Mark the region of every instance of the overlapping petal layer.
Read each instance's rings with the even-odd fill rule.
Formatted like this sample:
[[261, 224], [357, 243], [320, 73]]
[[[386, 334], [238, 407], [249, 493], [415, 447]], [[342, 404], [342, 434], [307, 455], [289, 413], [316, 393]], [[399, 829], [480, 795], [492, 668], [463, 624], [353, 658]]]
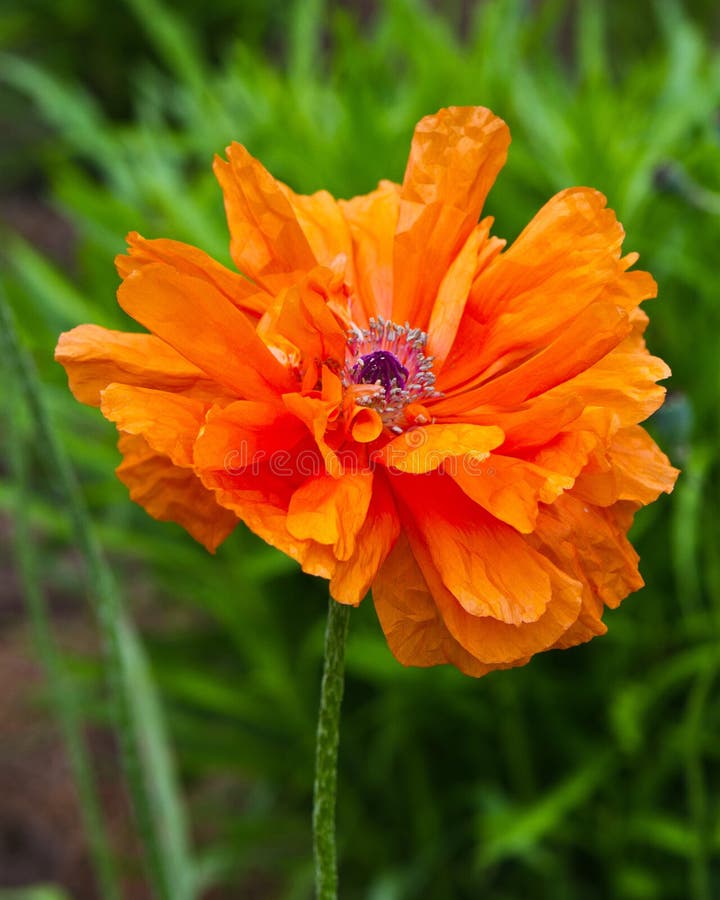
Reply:
[[601, 615], [643, 584], [627, 531], [637, 508], [672, 490], [677, 473], [640, 424], [662, 403], [667, 366], [648, 353], [642, 335], [648, 319], [638, 306], [657, 292], [649, 274], [631, 269], [637, 256], [622, 254], [623, 230], [601, 194], [588, 188], [570, 188], [551, 199], [507, 250], [480, 213], [508, 150], [509, 129], [487, 109], [453, 107], [421, 120], [415, 131], [403, 183], [383, 182], [367, 196], [337, 201], [324, 191], [304, 197], [278, 181], [238, 143], [214, 165], [225, 199], [235, 273], [192, 246], [129, 235], [129, 254], [118, 258], [120, 306], [151, 333], [125, 334], [85, 324], [60, 337], [57, 352], [77, 399], [99, 407], [120, 431], [120, 477], [153, 517], [178, 522], [213, 551], [239, 521], [299, 562], [305, 571], [329, 579], [332, 597], [355, 606], [370, 589], [391, 650], [404, 665], [450, 663], [472, 676], [525, 663], [538, 651], [573, 646], [605, 631]]

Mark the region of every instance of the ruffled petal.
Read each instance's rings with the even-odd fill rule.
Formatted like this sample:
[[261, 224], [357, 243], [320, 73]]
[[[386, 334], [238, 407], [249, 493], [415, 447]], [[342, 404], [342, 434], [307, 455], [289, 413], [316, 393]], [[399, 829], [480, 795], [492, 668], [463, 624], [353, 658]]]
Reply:
[[638, 555], [626, 537], [631, 520], [626, 520], [627, 511], [638, 508], [622, 503], [606, 509], [600, 508], [580, 500], [572, 490], [560, 497], [555, 504], [542, 509], [535, 533], [527, 540], [572, 577], [583, 582], [589, 590], [584, 595], [583, 616], [587, 624], [590, 620], [599, 621], [604, 605], [615, 609], [626, 596], [642, 587], [644, 582], [638, 571]]
[[485, 460], [491, 451], [502, 444], [504, 437], [503, 431], [495, 426], [458, 424], [434, 424], [408, 429], [393, 439], [374, 455], [374, 459], [389, 468], [402, 472], [416, 474], [426, 473], [439, 468], [447, 461], [470, 454], [475, 462]]
[[[475, 363], [455, 366], [455, 356], [452, 365], [446, 365], [437, 383], [438, 390], [447, 394], [462, 390], [468, 395], [466, 404], [469, 409], [479, 408], [486, 404], [508, 406], [520, 404], [574, 378], [591, 367], [622, 342], [633, 328], [627, 312], [610, 300], [597, 300], [579, 313], [545, 346], [541, 345], [513, 360], [507, 367], [495, 367], [479, 374]], [[460, 389], [455, 382], [462, 377], [471, 379]]]
[[54, 358], [66, 369], [72, 394], [82, 403], [99, 407], [101, 392], [111, 383], [118, 382], [200, 397], [214, 397], [223, 393], [221, 386], [210, 380], [204, 372], [155, 335], [124, 333], [89, 324], [80, 326], [60, 335]]
[[292, 389], [293, 377], [274, 357], [257, 335], [249, 320], [209, 283], [163, 264], [149, 264], [130, 274], [118, 290], [118, 301], [125, 311], [219, 383], [239, 397], [262, 399], [270, 394]]
[[299, 562], [306, 572], [328, 578], [334, 574], [336, 562], [332, 549], [313, 540], [296, 538], [287, 528], [288, 507], [293, 494], [307, 479], [324, 472], [324, 463], [304, 425], [284, 408], [272, 403], [239, 401], [223, 409], [212, 409], [194, 448], [195, 468], [205, 487], [213, 491], [219, 504], [231, 511], [261, 538]]
[[644, 505], [654, 501], [663, 492], [670, 493], [679, 474], [678, 470], [672, 467], [667, 457], [640, 426], [632, 426], [618, 430], [605, 450], [598, 447], [575, 484], [574, 494], [584, 502], [603, 507], [611, 506], [620, 500], [627, 500]]
[[426, 330], [440, 282], [452, 261], [477, 223], [486, 197], [506, 159], [510, 136], [506, 124], [489, 110], [481, 107], [450, 107], [421, 120], [415, 130], [401, 192], [400, 209], [393, 254], [394, 278], [393, 321], [407, 322]]
[[271, 299], [269, 294], [244, 277], [228, 269], [196, 247], [176, 241], [165, 239], [147, 240], [136, 232], [131, 232], [127, 238], [129, 249], [128, 255], [118, 255], [115, 260], [117, 271], [124, 280], [133, 272], [151, 263], [165, 263], [180, 272], [209, 282], [239, 309], [254, 316], [262, 315]]
[[388, 181], [381, 181], [376, 191], [338, 203], [351, 232], [356, 279], [356, 286], [359, 302], [353, 304], [352, 311], [354, 323], [367, 328], [369, 318], [381, 316], [389, 320], [392, 312], [393, 278], [393, 238], [397, 224], [400, 206], [400, 186]]
[[167, 392], [121, 384], [112, 384], [102, 392], [101, 410], [104, 416], [117, 425], [119, 431], [142, 436], [153, 450], [167, 457], [177, 466], [193, 467], [193, 447], [198, 434], [203, 426], [208, 404], [198, 400]]
[[[472, 615], [466, 609], [446, 586], [427, 545], [415, 529], [409, 524], [408, 531], [411, 548], [431, 592], [443, 621], [453, 638], [474, 657], [484, 664], [495, 666], [523, 665], [531, 655], [551, 648], [577, 620], [581, 608], [582, 584], [570, 577], [548, 562], [545, 570], [550, 579], [551, 599], [538, 620], [514, 625], [489, 616]], [[524, 567], [528, 558], [523, 555], [516, 555], [513, 566]], [[541, 554], [534, 554], [536, 560]]]
[[544, 206], [509, 249], [495, 258], [476, 278], [452, 351], [453, 366], [440, 389], [447, 391], [477, 378], [477, 374], [484, 373], [483, 381], [502, 371], [520, 365], [528, 355], [550, 345], [589, 305], [599, 301], [618, 306], [628, 314], [643, 300], [656, 295], [656, 284], [647, 273], [625, 271], [635, 257], [620, 257], [624, 231], [601, 193], [585, 188], [574, 188], [559, 193]]
[[241, 144], [233, 143], [227, 150], [228, 162], [216, 157], [213, 169], [223, 191], [227, 218], [231, 237], [230, 249], [233, 260], [240, 271], [272, 293], [293, 282], [318, 264], [288, 196], [288, 189], [274, 178]]
[[348, 329], [342, 327], [332, 310], [332, 306], [342, 294], [334, 276], [328, 269], [317, 268], [306, 277], [280, 294], [258, 327], [258, 332], [271, 346], [278, 335], [298, 350], [298, 358], [294, 362], [301, 369], [312, 368], [315, 373], [315, 380], [319, 379], [322, 365], [329, 360], [339, 363], [344, 363]]
[[143, 438], [135, 435], [123, 434], [117, 444], [124, 458], [116, 471], [119, 478], [129, 489], [131, 499], [145, 508], [150, 515], [158, 520], [176, 522], [186, 529], [194, 539], [201, 543], [211, 552], [229, 535], [238, 523], [237, 517], [231, 512], [218, 505], [213, 492], [205, 488], [192, 469], [175, 465], [168, 457], [153, 450]]
[[347, 560], [355, 553], [356, 538], [366, 519], [372, 493], [373, 474], [371, 470], [361, 470], [353, 472], [345, 472], [340, 479], [323, 474], [310, 478], [293, 493], [288, 507], [287, 526], [291, 534], [298, 539], [312, 539], [321, 544], [332, 546], [335, 557], [339, 560]]
[[504, 242], [489, 238], [489, 230], [492, 224], [492, 218], [487, 218], [471, 231], [461, 250], [452, 262], [438, 289], [438, 293], [433, 306], [428, 329], [427, 353], [435, 359], [433, 370], [437, 377], [454, 342], [473, 281], [477, 277], [481, 255], [485, 266], [501, 248]]
[[528, 533], [534, 530], [540, 503], [552, 503], [562, 491], [572, 486], [574, 479], [541, 467], [524, 460], [492, 454], [489, 459], [479, 464], [467, 459], [451, 476], [465, 494], [499, 520], [506, 523], [522, 533]]
[[394, 502], [382, 472], [376, 472], [373, 480], [372, 496], [365, 520], [357, 535], [353, 554], [347, 559], [338, 562], [330, 582], [330, 595], [340, 602], [353, 605], [359, 604], [370, 588], [380, 568], [391, 551], [400, 532], [400, 522]]
[[670, 461], [644, 429], [638, 426], [632, 426], [621, 430], [616, 434], [609, 448], [609, 454], [613, 465], [617, 473], [618, 485], [618, 499], [631, 501], [646, 505], [656, 500], [662, 492], [671, 493], [680, 471], [670, 465]]
[[352, 288], [355, 281], [352, 238], [349, 226], [341, 207], [342, 201], [336, 201], [329, 192], [322, 190], [310, 195], [298, 195], [287, 186], [280, 183], [280, 187], [288, 199], [303, 232], [318, 263], [322, 266], [329, 268]]
[[420, 543], [425, 548], [434, 570], [456, 602], [472, 617], [489, 618], [515, 626], [537, 622], [549, 608], [558, 574], [548, 561], [534, 550], [511, 528], [492, 518], [462, 493], [448, 476], [437, 475], [395, 478], [392, 489], [401, 498], [400, 509], [404, 525], [409, 531], [414, 553]]
[[325, 438], [330, 418], [337, 414], [337, 404], [325, 401], [319, 398], [304, 396], [298, 393], [283, 395], [283, 401], [287, 408], [300, 422], [304, 423], [312, 435], [323, 458], [326, 469], [336, 477], [340, 477], [342, 473], [342, 468], [336, 453], [330, 446]]
[[477, 677], [487, 674], [493, 667], [479, 662], [453, 638], [442, 620], [423, 575], [411, 551], [406, 537], [402, 535], [381, 569], [372, 587], [374, 605], [390, 649], [397, 660], [403, 665], [425, 667], [443, 664], [452, 664], [466, 674]]
[[[617, 417], [618, 425], [629, 426], [645, 420], [662, 405], [666, 392], [665, 388], [655, 383], [671, 376], [671, 370], [661, 359], [651, 356], [636, 325], [638, 311], [631, 317], [634, 327], [633, 332], [613, 350], [586, 370], [548, 393], [551, 398], [565, 399], [571, 394], [582, 397], [584, 405], [609, 409]], [[644, 316], [640, 321], [643, 326], [646, 320]]]

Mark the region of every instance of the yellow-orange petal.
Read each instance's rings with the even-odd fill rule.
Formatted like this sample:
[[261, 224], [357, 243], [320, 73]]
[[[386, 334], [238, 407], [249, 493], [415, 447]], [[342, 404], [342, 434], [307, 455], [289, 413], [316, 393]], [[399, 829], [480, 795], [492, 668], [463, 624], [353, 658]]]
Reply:
[[671, 466], [668, 458], [643, 428], [637, 425], [622, 429], [616, 433], [609, 448], [609, 456], [617, 474], [618, 488], [618, 499], [636, 502], [646, 505], [656, 500], [662, 492], [671, 493], [680, 471]]
[[359, 443], [370, 443], [378, 439], [383, 432], [384, 425], [380, 416], [376, 410], [366, 407], [354, 406], [348, 422], [348, 428], [353, 440]]
[[118, 255], [115, 260], [117, 271], [123, 279], [143, 266], [154, 263], [164, 263], [185, 274], [208, 281], [239, 309], [254, 316], [259, 316], [263, 314], [271, 298], [269, 294], [243, 276], [231, 271], [198, 248], [181, 242], [165, 239], [147, 240], [136, 232], [131, 232], [127, 237], [129, 251], [128, 255]]
[[206, 373], [186, 359], [170, 346], [154, 335], [126, 333], [88, 324], [79, 326], [66, 333], [61, 334], [55, 352], [55, 358], [66, 370], [71, 391], [80, 402], [94, 406], [100, 406], [100, 394], [110, 383], [119, 382], [197, 396], [214, 396], [222, 393], [222, 388], [209, 379]]
[[399, 322], [409, 321], [416, 327], [426, 329], [440, 282], [453, 259], [478, 221], [486, 197], [506, 159], [510, 136], [506, 124], [489, 110], [481, 107], [450, 107], [422, 119], [416, 127], [400, 195], [400, 208], [393, 253], [394, 285], [392, 320]]
[[218, 505], [213, 492], [206, 489], [191, 469], [174, 465], [168, 457], [153, 450], [143, 438], [135, 435], [122, 434], [117, 445], [124, 458], [116, 470], [119, 478], [129, 489], [131, 499], [143, 507], [150, 515], [158, 520], [176, 522], [188, 531], [193, 538], [203, 544], [211, 553], [229, 535], [238, 523], [237, 517], [230, 511]]
[[311, 539], [325, 545], [332, 545], [335, 557], [339, 560], [348, 560], [354, 554], [356, 538], [366, 518], [372, 493], [373, 473], [368, 468], [352, 472], [347, 471], [338, 479], [325, 474], [310, 478], [293, 493], [288, 507], [287, 528], [292, 535], [301, 540]]
[[[582, 584], [548, 562], [547, 573], [550, 577], [551, 599], [541, 616], [535, 621], [514, 625], [489, 616], [478, 616], [470, 614], [445, 585], [425, 544], [415, 532], [409, 531], [411, 546], [444, 622], [452, 636], [472, 655], [483, 663], [493, 665], [517, 665], [538, 652], [548, 649], [556, 643], [577, 620], [581, 608]], [[514, 565], [525, 566], [525, 557], [517, 554]]]
[[193, 467], [193, 447], [198, 434], [203, 426], [208, 403], [172, 393], [122, 384], [112, 384], [102, 392], [101, 411], [105, 417], [116, 424], [119, 431], [142, 436], [153, 450], [168, 457], [176, 465], [183, 467]]
[[461, 461], [461, 465], [452, 473], [452, 477], [465, 494], [499, 520], [510, 525], [521, 533], [529, 533], [534, 530], [540, 503], [551, 503], [565, 490], [572, 486], [574, 479], [524, 460], [493, 453], [487, 460], [478, 463], [470, 459]]
[[487, 617], [516, 626], [539, 621], [551, 602], [553, 583], [556, 574], [548, 561], [525, 543], [524, 538], [508, 526], [492, 518], [464, 495], [448, 476], [434, 474], [423, 477], [397, 476], [393, 482], [393, 490], [398, 498], [402, 520], [410, 535], [414, 550], [416, 542], [421, 541], [440, 579], [463, 609], [473, 617]]
[[452, 664], [469, 676], [480, 677], [494, 668], [477, 660], [453, 638], [442, 620], [426, 582], [412, 553], [405, 535], [401, 535], [391, 553], [380, 570], [372, 586], [373, 602], [391, 652], [400, 663], [407, 666], [427, 667], [442, 664]]
[[470, 454], [476, 460], [486, 459], [491, 451], [502, 444], [504, 437], [503, 431], [495, 426], [468, 425], [460, 423], [452, 424], [433, 424], [411, 428], [394, 438], [375, 454], [375, 459], [390, 469], [412, 474], [420, 474], [429, 472], [439, 468], [448, 460]]
[[278, 183], [288, 199], [299, 224], [317, 261], [321, 266], [328, 267], [352, 288], [355, 280], [352, 239], [349, 226], [341, 208], [341, 201], [336, 201], [328, 191], [322, 190], [310, 195], [297, 194], [284, 184]]
[[216, 157], [213, 169], [223, 191], [227, 218], [231, 237], [230, 252], [238, 269], [271, 293], [297, 280], [298, 276], [314, 268], [318, 262], [298, 221], [285, 189], [241, 144], [233, 143], [227, 150], [228, 162]]
[[228, 390], [235, 392], [238, 397], [263, 399], [270, 395], [290, 389], [293, 383], [290, 373], [278, 362], [256, 334], [247, 317], [237, 310], [225, 296], [208, 283], [163, 264], [150, 264], [130, 274], [118, 290], [118, 301], [124, 310]]
[[627, 595], [643, 586], [643, 580], [638, 571], [638, 556], [626, 536], [632, 517], [625, 519], [627, 507], [622, 503], [606, 508], [597, 507], [580, 499], [573, 489], [558, 499], [555, 504], [542, 508], [536, 532], [527, 539], [573, 578], [583, 580], [590, 589], [595, 615], [599, 618], [603, 604], [615, 609]]
[[634, 330], [615, 348], [589, 368], [549, 391], [548, 396], [562, 401], [570, 394], [580, 395], [587, 406], [611, 409], [620, 426], [629, 426], [645, 420], [662, 405], [666, 392], [665, 388], [655, 383], [670, 376], [671, 370], [662, 360], [649, 354], [642, 336]]
[[377, 189], [369, 194], [339, 201], [339, 206], [350, 228], [355, 266], [356, 289], [358, 297], [352, 306], [353, 321], [361, 327], [367, 327], [369, 317], [391, 318], [392, 310], [393, 275], [393, 237], [397, 226], [400, 204], [400, 186], [389, 181], [381, 181]]

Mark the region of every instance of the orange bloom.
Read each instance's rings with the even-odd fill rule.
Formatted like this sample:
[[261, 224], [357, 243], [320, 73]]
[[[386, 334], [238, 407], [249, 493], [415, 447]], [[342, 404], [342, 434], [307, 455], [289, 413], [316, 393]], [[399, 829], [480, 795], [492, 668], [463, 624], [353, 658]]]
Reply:
[[601, 614], [643, 584], [627, 531], [637, 508], [672, 490], [677, 472], [639, 424], [662, 404], [668, 367], [648, 353], [642, 335], [648, 319], [638, 304], [657, 292], [650, 274], [630, 270], [638, 255], [620, 255], [624, 232], [600, 192], [586, 188], [565, 189], [545, 205], [511, 246], [491, 234], [492, 218], [479, 219], [485, 198], [506, 158], [510, 138], [506, 124], [485, 108], [449, 108], [422, 120], [416, 128], [402, 186], [386, 181], [368, 195], [338, 202], [326, 192], [297, 196], [236, 143], [214, 165], [224, 196], [237, 275], [192, 246], [130, 234], [128, 255], [118, 258], [120, 306], [151, 333], [127, 334], [85, 324], [61, 336], [55, 357], [65, 366], [76, 398], [99, 407], [118, 427], [123, 461], [117, 471], [133, 498], [157, 519], [177, 521], [213, 552], [239, 521], [299, 562], [305, 571], [329, 579], [333, 598], [356, 606], [370, 588], [391, 650], [402, 663], [425, 666], [449, 662], [470, 675], [523, 664], [539, 651], [576, 645], [606, 631]]

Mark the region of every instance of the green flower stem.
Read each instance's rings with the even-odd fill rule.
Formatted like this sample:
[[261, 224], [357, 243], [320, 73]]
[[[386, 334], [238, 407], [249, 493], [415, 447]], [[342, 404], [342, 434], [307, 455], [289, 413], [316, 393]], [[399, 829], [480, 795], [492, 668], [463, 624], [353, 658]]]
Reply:
[[325, 639], [325, 651], [317, 734], [313, 813], [313, 837], [317, 900], [336, 900], [338, 883], [335, 832], [335, 818], [337, 775], [337, 755], [339, 740], [339, 719], [344, 687], [344, 666], [345, 646], [351, 607], [341, 604], [330, 598]]

